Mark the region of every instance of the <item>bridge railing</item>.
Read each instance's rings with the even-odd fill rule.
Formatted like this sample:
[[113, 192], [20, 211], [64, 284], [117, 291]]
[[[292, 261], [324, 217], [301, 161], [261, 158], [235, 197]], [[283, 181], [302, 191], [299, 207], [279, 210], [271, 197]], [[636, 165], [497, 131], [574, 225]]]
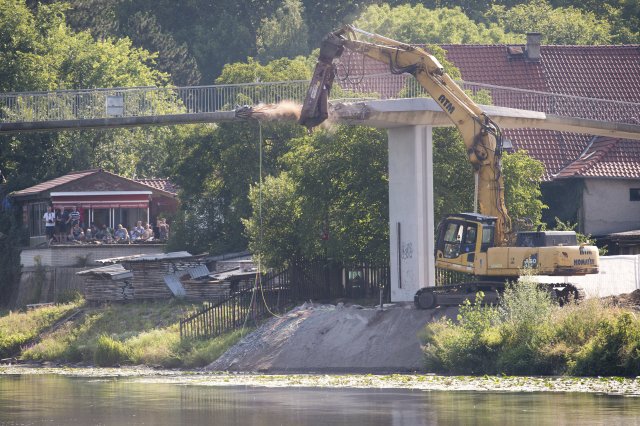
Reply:
[[[309, 82], [304, 80], [278, 82], [267, 82], [186, 87], [143, 87], [12, 93], [0, 93], [0, 122], [33, 122], [69, 120], [102, 119], [112, 117], [126, 117], [205, 113], [234, 110], [237, 105], [255, 105], [261, 103], [277, 103], [285, 99], [301, 104], [306, 94]], [[479, 103], [545, 112], [558, 115], [635, 124], [640, 124], [640, 104], [556, 94], [467, 82], [459, 82], [463, 88], [476, 95]], [[331, 95], [331, 99], [387, 99], [423, 97], [427, 96], [422, 88], [412, 76], [381, 74], [348, 79], [337, 78]]]

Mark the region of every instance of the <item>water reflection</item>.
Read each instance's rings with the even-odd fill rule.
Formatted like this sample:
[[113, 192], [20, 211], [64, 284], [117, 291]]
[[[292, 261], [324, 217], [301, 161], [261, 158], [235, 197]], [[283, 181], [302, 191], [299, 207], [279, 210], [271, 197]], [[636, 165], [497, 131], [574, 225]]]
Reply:
[[404, 390], [310, 389], [286, 388], [220, 387], [137, 382], [133, 379], [95, 379], [37, 375], [0, 376], [0, 425], [204, 425], [208, 424], [223, 425], [453, 425], [465, 424], [484, 425], [516, 424], [521, 425], [600, 425], [640, 425], [640, 401], [635, 398], [588, 394], [455, 392], [429, 392]]

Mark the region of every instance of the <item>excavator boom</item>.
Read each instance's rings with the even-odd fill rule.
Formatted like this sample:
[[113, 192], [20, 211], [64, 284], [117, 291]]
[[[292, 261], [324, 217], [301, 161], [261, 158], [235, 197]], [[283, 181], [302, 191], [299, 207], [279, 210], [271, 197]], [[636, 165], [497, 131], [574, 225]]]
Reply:
[[[319, 57], [299, 122], [310, 128], [322, 123], [328, 116], [328, 98], [335, 75], [334, 60], [348, 49], [389, 65], [391, 74], [410, 73], [439, 105], [459, 130], [467, 150], [468, 159], [476, 171], [476, 195], [480, 212], [449, 215], [441, 221], [437, 231], [435, 249], [435, 267], [474, 275], [478, 282], [436, 287], [431, 284], [420, 289], [413, 298], [418, 308], [429, 308], [439, 305], [457, 305], [479, 290], [490, 296], [489, 301], [495, 301], [504, 289], [506, 280], [517, 279], [523, 269], [535, 269], [539, 274], [565, 276], [597, 273], [599, 265], [597, 247], [577, 244], [576, 235], [572, 232], [545, 231], [518, 233], [517, 239], [511, 236], [511, 222], [506, 210], [501, 162], [502, 138], [500, 129], [468, 95], [453, 81], [436, 58], [421, 48], [347, 26], [328, 35], [323, 41]], [[561, 300], [581, 297], [579, 289], [571, 284], [551, 284], [545, 288]], [[367, 37], [367, 41], [358, 39], [357, 33]]]
[[[323, 122], [328, 116], [328, 100], [335, 74], [334, 60], [342, 55], [345, 48], [362, 54], [389, 65], [392, 74], [411, 73], [426, 91], [435, 99], [459, 130], [467, 149], [468, 157], [478, 176], [478, 186], [476, 190], [480, 213], [497, 217], [495, 240], [496, 245], [504, 245], [509, 239], [511, 231], [511, 222], [507, 212], [504, 200], [504, 186], [501, 168], [502, 139], [500, 129], [464, 91], [450, 77], [436, 58], [421, 48], [363, 31], [351, 26], [346, 26], [327, 35], [322, 42], [319, 58], [303, 106], [299, 123], [311, 128]], [[364, 35], [373, 41], [364, 41], [357, 38], [357, 33]]]

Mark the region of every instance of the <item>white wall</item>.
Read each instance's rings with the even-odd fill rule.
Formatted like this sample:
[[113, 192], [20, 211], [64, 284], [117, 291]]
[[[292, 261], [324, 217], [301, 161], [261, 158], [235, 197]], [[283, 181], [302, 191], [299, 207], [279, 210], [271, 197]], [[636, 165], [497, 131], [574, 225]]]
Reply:
[[583, 218], [584, 233], [594, 235], [603, 235], [611, 233], [640, 229], [640, 201], [629, 201], [629, 188], [640, 188], [640, 180], [604, 179], [585, 179], [585, 189], [583, 193], [582, 220]]
[[[408, 126], [388, 129], [389, 143], [389, 192], [390, 246], [391, 284], [391, 300], [395, 302], [412, 301], [417, 290], [423, 287], [433, 285], [435, 278], [435, 271], [433, 253], [434, 247], [433, 179], [432, 156], [432, 126]], [[401, 226], [398, 234], [398, 222]]]
[[553, 283], [569, 282], [577, 285], [585, 291], [587, 297], [602, 297], [630, 293], [640, 288], [640, 255], [624, 255], [620, 256], [604, 256], [600, 257], [600, 270], [599, 274], [588, 275], [584, 276], [562, 277], [540, 276], [534, 277], [538, 282]]
[[65, 267], [78, 265], [80, 258], [87, 258], [88, 264], [95, 265], [97, 260], [101, 259], [140, 254], [157, 254], [164, 253], [165, 244], [102, 244], [98, 245], [90, 244], [82, 245], [55, 245], [51, 247], [35, 249], [23, 249], [21, 253], [21, 265], [25, 268], [31, 268], [36, 266], [35, 259], [38, 255], [42, 266]]

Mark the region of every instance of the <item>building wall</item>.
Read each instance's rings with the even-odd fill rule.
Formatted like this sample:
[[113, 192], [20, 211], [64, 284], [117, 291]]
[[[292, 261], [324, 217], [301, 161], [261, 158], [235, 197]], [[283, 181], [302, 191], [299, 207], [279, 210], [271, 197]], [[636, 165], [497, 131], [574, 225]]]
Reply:
[[63, 267], [76, 266], [81, 264], [90, 265], [96, 265], [96, 260], [116, 257], [127, 256], [138, 254], [153, 254], [164, 253], [165, 244], [105, 244], [101, 245], [86, 244], [82, 245], [62, 245], [36, 249], [23, 249], [21, 253], [21, 265], [25, 268], [31, 268], [36, 266], [36, 257], [39, 256], [41, 266]]
[[536, 281], [546, 283], [560, 283], [564, 282], [574, 284], [584, 290], [588, 298], [593, 298], [630, 293], [640, 288], [640, 255], [625, 255], [623, 256], [604, 256], [600, 257], [600, 272], [596, 274], [581, 276], [562, 277], [554, 276], [537, 276], [533, 277]]
[[640, 229], [640, 201], [630, 201], [630, 188], [640, 188], [640, 180], [604, 179], [585, 179], [582, 208], [583, 232], [595, 236], [618, 232]]
[[20, 283], [16, 300], [16, 306], [21, 307], [33, 303], [57, 302], [67, 300], [75, 292], [82, 294], [84, 293], [84, 279], [75, 273], [88, 268], [70, 267], [43, 267], [41, 268], [27, 268], [22, 270]]

